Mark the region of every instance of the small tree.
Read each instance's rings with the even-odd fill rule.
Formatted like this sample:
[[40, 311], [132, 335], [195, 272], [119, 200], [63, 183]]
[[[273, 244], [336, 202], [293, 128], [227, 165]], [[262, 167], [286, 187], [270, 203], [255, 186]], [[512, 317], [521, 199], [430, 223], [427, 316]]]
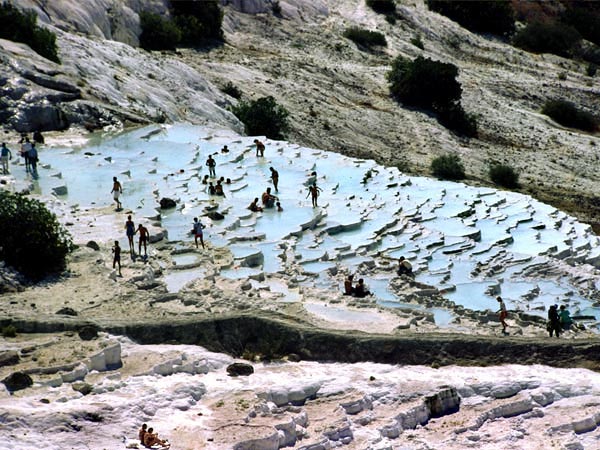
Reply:
[[37, 280], [41, 279], [48, 275], [60, 272], [66, 267], [66, 256], [74, 248], [69, 234], [59, 223], [55, 215], [48, 210], [43, 203], [20, 194], [14, 194], [4, 190], [0, 190], [0, 253], [0, 258], [30, 279]]
[[419, 56], [413, 61], [398, 56], [393, 62], [391, 71], [387, 75], [391, 94], [401, 101], [407, 104], [431, 109], [438, 105], [448, 105], [455, 101], [460, 100], [462, 89], [456, 78], [458, 74], [458, 68], [452, 64], [444, 63]]
[[593, 132], [597, 130], [599, 122], [597, 118], [590, 113], [581, 110], [572, 103], [564, 100], [551, 100], [546, 102], [542, 109], [542, 113], [550, 117], [563, 126], [574, 128], [584, 131]]
[[37, 53], [46, 58], [60, 64], [56, 42], [56, 35], [50, 31], [37, 25], [37, 15], [32, 10], [21, 11], [14, 6], [9, 2], [3, 2], [0, 6], [0, 38], [27, 44]]
[[569, 56], [575, 47], [581, 40], [581, 36], [577, 30], [570, 26], [559, 23], [547, 23], [535, 22], [528, 25], [516, 34], [512, 41], [514, 45], [528, 51], [535, 53], [550, 53], [562, 56]]
[[434, 176], [440, 179], [447, 180], [460, 180], [465, 178], [465, 174], [464, 167], [458, 155], [454, 154], [446, 154], [433, 159], [431, 165], [431, 170]]
[[245, 126], [245, 133], [252, 136], [263, 135], [272, 139], [282, 139], [289, 126], [288, 121], [289, 112], [283, 107], [277, 104], [272, 95], [248, 102], [244, 101], [240, 101], [237, 106], [233, 107], [232, 111]]
[[359, 27], [350, 27], [344, 31], [343, 35], [357, 44], [357, 45], [369, 48], [373, 46], [386, 46], [387, 42], [385, 36], [380, 32], [363, 29]]
[[489, 167], [489, 174], [490, 178], [495, 184], [510, 189], [519, 187], [518, 181], [519, 175], [511, 166], [503, 164], [494, 164]]
[[149, 12], [143, 11], [140, 14], [140, 24], [142, 31], [140, 37], [140, 46], [147, 50], [174, 50], [181, 40], [182, 36], [181, 32], [177, 25], [172, 21], [168, 19], [163, 19], [160, 15]]
[[513, 32], [515, 28], [514, 12], [510, 0], [426, 0], [427, 5], [430, 10], [434, 11], [446, 16], [471, 31], [481, 33], [490, 33], [498, 35], [507, 35]]

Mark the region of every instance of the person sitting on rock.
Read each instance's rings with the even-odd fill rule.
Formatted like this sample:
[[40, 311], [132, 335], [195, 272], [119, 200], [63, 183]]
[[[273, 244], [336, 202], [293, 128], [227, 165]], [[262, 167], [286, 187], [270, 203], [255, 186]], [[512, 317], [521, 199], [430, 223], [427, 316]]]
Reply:
[[353, 280], [354, 275], [351, 274], [350, 273], [344, 282], [344, 295], [353, 295], [354, 293]]
[[354, 296], [356, 297], [363, 298], [372, 294], [367, 288], [367, 287], [364, 283], [364, 279], [360, 278], [354, 289]]
[[264, 193], [262, 195], [262, 201], [264, 208], [270, 208], [274, 207], [275, 203], [275, 201], [279, 199], [275, 196], [271, 194], [271, 189], [269, 186]]
[[147, 424], [143, 423], [141, 427], [138, 434], [139, 439], [141, 444], [144, 445], [144, 438], [148, 431], [147, 430]]
[[158, 433], [154, 433], [153, 427], [150, 427], [144, 437], [144, 445], [148, 448], [152, 448], [152, 446], [157, 445], [168, 448], [170, 447], [168, 440], [163, 440], [158, 438]]
[[259, 206], [258, 205], [258, 198], [255, 198], [247, 208], [253, 212], [262, 212], [263, 210], [263, 208]]
[[399, 276], [404, 274], [411, 275], [413, 274], [412, 267], [411, 263], [407, 260], [406, 260], [404, 256], [399, 257], [399, 266], [397, 272]]

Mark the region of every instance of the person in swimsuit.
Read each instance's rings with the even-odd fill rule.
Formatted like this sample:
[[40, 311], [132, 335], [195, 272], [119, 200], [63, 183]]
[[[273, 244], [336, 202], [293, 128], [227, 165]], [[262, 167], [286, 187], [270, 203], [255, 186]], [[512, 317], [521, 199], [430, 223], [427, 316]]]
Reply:
[[144, 438], [147, 433], [147, 424], [143, 423], [138, 433], [138, 436], [141, 444], [144, 445]]
[[271, 179], [276, 192], [278, 192], [278, 183], [279, 175], [277, 170], [276, 170], [272, 167], [270, 167], [271, 175]]
[[117, 210], [119, 210], [123, 207], [119, 199], [120, 196], [122, 192], [122, 187], [120, 183], [117, 179], [117, 177], [113, 177], [113, 187], [111, 191], [113, 195], [114, 200], [117, 204]]
[[215, 169], [216, 165], [216, 162], [210, 154], [206, 162], [206, 166], [208, 166], [209, 171], [209, 175], [214, 178], [215, 176], [216, 178], [216, 173]]
[[113, 255], [113, 269], [118, 265], [119, 272], [119, 276], [123, 276], [121, 274], [121, 263], [120, 261], [121, 249], [118, 241], [115, 241], [114, 246], [112, 249]]
[[257, 139], [255, 139], [254, 142], [256, 146], [256, 156], [259, 157], [259, 156], [262, 157], [264, 156], [265, 146], [262, 142]]
[[141, 254], [141, 250], [143, 244], [144, 250], [144, 257], [147, 257], [147, 244], [149, 240], [149, 234], [148, 229], [141, 224], [139, 224], [137, 230], [135, 232], [140, 234], [139, 238], [138, 247], [138, 254], [142, 255]]
[[144, 445], [149, 448], [153, 446], [158, 444], [164, 448], [169, 448], [170, 446], [168, 440], [163, 440], [158, 438], [158, 433], [154, 433], [153, 427], [150, 427], [144, 437]]
[[251, 210], [253, 212], [262, 212], [263, 210], [263, 208], [259, 206], [258, 205], [258, 198], [255, 198], [248, 207], [247, 209]]
[[135, 225], [130, 214], [129, 214], [126, 222], [125, 225], [126, 234], [128, 239], [129, 244], [130, 254], [132, 257], [135, 256], [134, 249], [134, 243], [133, 239], [135, 232]]
[[317, 187], [316, 183], [313, 183], [308, 189], [307, 199], [310, 194], [312, 203], [313, 208], [318, 206], [317, 201], [319, 195], [322, 190], [321, 188]]

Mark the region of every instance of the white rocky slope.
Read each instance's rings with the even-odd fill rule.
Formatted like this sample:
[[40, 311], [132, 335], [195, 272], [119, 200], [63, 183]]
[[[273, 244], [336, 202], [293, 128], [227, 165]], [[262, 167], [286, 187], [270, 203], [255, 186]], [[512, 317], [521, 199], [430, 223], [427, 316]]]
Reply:
[[[301, 0], [281, 1], [282, 17], [274, 17], [270, 0], [224, 1], [225, 45], [206, 52], [182, 51], [183, 55], [140, 52], [120, 46], [107, 38], [135, 44], [136, 13], [141, 7], [162, 11], [163, 1], [105, 0], [101, 2], [52, 2], [51, 6], [35, 0], [22, 1], [40, 13], [41, 20], [78, 33], [57, 31], [63, 66], [40, 69], [48, 78], [61, 71], [77, 89], [87, 109], [70, 105], [59, 91], [59, 110], [65, 110], [71, 121], [88, 122], [91, 127], [126, 120], [184, 120], [202, 124], [206, 119], [231, 126], [236, 120], [220, 109], [234, 100], [217, 92], [205, 79], [220, 87], [230, 80], [250, 98], [272, 95], [291, 112], [290, 140], [318, 148], [371, 157], [386, 164], [400, 165], [418, 173], [426, 171], [433, 156], [452, 151], [461, 155], [471, 178], [486, 180], [489, 163], [506, 162], [520, 171], [524, 189], [537, 198], [577, 212], [579, 217], [595, 224], [597, 209], [593, 195], [598, 178], [597, 137], [560, 127], [538, 112], [549, 98], [565, 98], [592, 112], [597, 105], [598, 81], [585, 75], [585, 64], [550, 55], [532, 55], [493, 38], [472, 34], [443, 16], [429, 11], [422, 1], [398, 1], [398, 21], [393, 26], [367, 7], [362, 0], [311, 1]], [[454, 63], [459, 67], [465, 110], [478, 116], [480, 133], [479, 139], [464, 140], [456, 137], [423, 112], [403, 108], [389, 98], [385, 75], [394, 56], [415, 57], [419, 55]], [[389, 46], [376, 52], [363, 52], [341, 34], [351, 24], [384, 32]], [[3, 72], [25, 89], [37, 90], [16, 68], [32, 55], [5, 52]], [[34, 129], [28, 121], [18, 116], [11, 123], [21, 129]], [[418, 35], [422, 37], [424, 51], [410, 42]], [[53, 124], [66, 126], [65, 121], [55, 120]], [[126, 22], [114, 24], [114, 17]], [[19, 91], [13, 85], [8, 91]]]
[[[490, 449], [591, 449], [599, 447], [600, 375], [587, 370], [511, 365], [489, 368], [404, 366], [368, 363], [346, 364], [285, 361], [255, 364], [251, 376], [228, 377], [224, 368], [235, 361], [228, 356], [209, 352], [197, 346], [138, 345], [126, 339], [102, 335], [97, 343], [81, 342], [77, 336], [68, 333], [27, 343], [11, 343], [9, 348], [28, 352], [25, 361], [35, 360], [41, 369], [29, 369], [34, 387], [9, 395], [0, 383], [0, 422], [2, 426], [0, 450], [140, 448], [135, 441], [140, 424], [146, 422], [172, 443], [171, 448], [180, 450], [217, 449], [274, 450], [281, 448], [324, 450], [340, 447], [351, 449], [427, 449], [462, 450], [466, 448]], [[57, 357], [75, 361], [69, 366]], [[110, 364], [105, 363], [102, 355], [110, 355]], [[93, 346], [106, 348], [99, 352]]]

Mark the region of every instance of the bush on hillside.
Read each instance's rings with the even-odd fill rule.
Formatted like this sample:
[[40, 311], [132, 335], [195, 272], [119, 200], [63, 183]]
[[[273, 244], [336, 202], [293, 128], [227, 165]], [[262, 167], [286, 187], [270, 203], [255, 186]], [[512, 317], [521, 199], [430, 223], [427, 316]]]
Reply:
[[565, 24], [573, 27], [580, 33], [583, 38], [592, 42], [600, 46], [600, 11], [580, 6], [576, 4], [568, 7], [563, 14], [561, 19]]
[[435, 158], [432, 160], [430, 168], [433, 175], [440, 179], [447, 180], [460, 180], [465, 178], [465, 174], [464, 167], [458, 155], [454, 154], [447, 154]]
[[490, 33], [498, 35], [507, 35], [512, 33], [515, 29], [515, 13], [511, 4], [510, 0], [426, 0], [427, 5], [430, 10], [437, 12], [451, 19], [471, 31], [481, 33]]
[[444, 106], [449, 105], [461, 99], [462, 89], [456, 78], [458, 74], [458, 68], [452, 64], [432, 60], [427, 58], [419, 57], [412, 61], [399, 56], [393, 61], [391, 70], [387, 75], [392, 96], [409, 105], [432, 109], [437, 105]]
[[351, 40], [357, 44], [357, 45], [369, 48], [373, 46], [386, 46], [387, 42], [385, 36], [381, 33], [376, 31], [372, 31], [364, 29], [357, 27], [350, 27], [344, 31], [343, 36]]
[[282, 139], [289, 126], [288, 121], [289, 112], [283, 107], [277, 104], [275, 99], [271, 96], [248, 102], [244, 101], [239, 102], [237, 106], [233, 107], [232, 111], [245, 126], [245, 130], [246, 134], [251, 136], [264, 135], [269, 138], [274, 139]]
[[489, 166], [489, 175], [491, 180], [497, 185], [507, 188], [516, 188], [519, 186], [518, 181], [519, 175], [511, 166], [503, 164], [494, 164]]
[[388, 14], [395, 13], [396, 7], [395, 0], [366, 0], [366, 4], [374, 11], [380, 14]]
[[598, 130], [599, 121], [593, 115], [578, 108], [572, 103], [564, 100], [550, 100], [543, 105], [542, 113], [550, 117], [558, 123], [564, 126], [590, 132]]
[[466, 113], [459, 102], [454, 102], [449, 105], [440, 106], [435, 109], [440, 124], [458, 135], [468, 137], [477, 137], [477, 122], [474, 116]]
[[234, 98], [239, 99], [242, 97], [242, 91], [230, 81], [228, 81], [221, 89], [221, 91], [230, 96]]
[[581, 36], [577, 30], [570, 26], [555, 22], [551, 23], [534, 22], [529, 24], [514, 36], [513, 41], [514, 45], [528, 51], [535, 53], [550, 53], [562, 56], [569, 56], [581, 39]]
[[20, 194], [14, 194], [4, 190], [0, 190], [0, 253], [0, 259], [30, 279], [39, 280], [51, 274], [55, 274], [65, 269], [66, 265], [66, 256], [74, 248], [69, 234], [59, 223], [56, 217], [40, 202]]
[[172, 21], [168, 19], [163, 19], [159, 14], [143, 11], [140, 14], [140, 25], [142, 31], [139, 38], [141, 47], [147, 50], [175, 50], [182, 37], [179, 27]]
[[56, 41], [56, 35], [47, 29], [37, 26], [37, 15], [32, 11], [21, 11], [8, 2], [3, 2], [0, 6], [0, 38], [17, 42], [25, 43], [33, 50], [40, 55], [56, 63], [60, 63]]
[[219, 0], [205, 0], [201, 1], [171, 1], [171, 11], [174, 17], [174, 21], [180, 29], [182, 35], [181, 42], [184, 45], [195, 46], [200, 45], [207, 40], [221, 40], [223, 37], [222, 26], [223, 12], [219, 5]]

